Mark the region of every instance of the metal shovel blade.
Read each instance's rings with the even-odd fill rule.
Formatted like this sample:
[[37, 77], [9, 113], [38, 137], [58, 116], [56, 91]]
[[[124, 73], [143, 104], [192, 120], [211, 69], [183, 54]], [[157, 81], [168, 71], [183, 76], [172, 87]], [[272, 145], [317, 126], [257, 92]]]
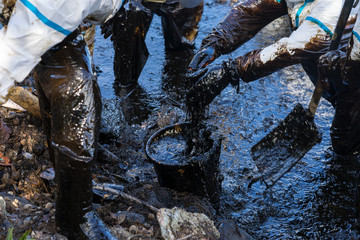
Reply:
[[321, 141], [321, 134], [313, 120], [307, 116], [306, 111], [300, 103], [298, 103], [289, 115], [274, 129], [259, 142], [251, 148], [251, 155], [256, 164], [259, 171], [257, 177], [253, 177], [253, 181], [262, 178], [267, 186], [267, 187], [271, 187], [303, 157], [313, 146]]

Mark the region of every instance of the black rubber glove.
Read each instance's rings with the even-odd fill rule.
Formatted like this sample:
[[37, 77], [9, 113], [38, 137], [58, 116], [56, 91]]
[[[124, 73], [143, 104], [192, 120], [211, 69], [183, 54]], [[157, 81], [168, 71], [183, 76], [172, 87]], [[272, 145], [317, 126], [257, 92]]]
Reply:
[[215, 60], [218, 56], [214, 48], [210, 47], [206, 47], [198, 51], [194, 57], [189, 65], [189, 70], [192, 71], [196, 71], [200, 69], [204, 68], [209, 64]]
[[106, 39], [111, 36], [111, 38], [109, 39], [114, 40], [112, 39], [113, 27], [113, 18], [110, 19], [101, 25], [101, 33], [104, 37]]
[[203, 116], [204, 110], [206, 106], [212, 102], [214, 98], [220, 94], [223, 89], [227, 87], [230, 82], [233, 85], [237, 85], [241, 76], [240, 75], [236, 62], [232, 60], [224, 61], [223, 64], [207, 69], [202, 69], [194, 73], [187, 76], [197, 82], [189, 90], [186, 95], [186, 102], [187, 110], [189, 115], [192, 120], [198, 122]]
[[342, 75], [342, 71], [343, 65], [345, 61], [346, 53], [340, 50], [334, 50], [334, 51], [327, 52], [327, 53], [319, 57], [318, 64], [319, 80], [320, 80], [322, 84], [324, 89], [329, 90], [332, 86], [336, 88], [338, 91], [340, 87], [341, 89]]

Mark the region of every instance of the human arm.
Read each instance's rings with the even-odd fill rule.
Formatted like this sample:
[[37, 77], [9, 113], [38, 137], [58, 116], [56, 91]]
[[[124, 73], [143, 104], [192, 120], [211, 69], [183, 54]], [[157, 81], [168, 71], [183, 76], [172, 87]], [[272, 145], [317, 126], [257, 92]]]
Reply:
[[[319, 55], [327, 51], [332, 36], [332, 32], [335, 27], [339, 13], [335, 11], [324, 11], [325, 8], [315, 9], [316, 5], [315, 5], [312, 14], [319, 16], [316, 22], [311, 15], [300, 26], [290, 37], [282, 39], [266, 48], [253, 51], [241, 56], [234, 60], [231, 60], [236, 67], [237, 74], [243, 81], [248, 82], [252, 81], [270, 74], [281, 68], [308, 60], [317, 59]], [[204, 78], [213, 75], [209, 73], [203, 76], [188, 93], [187, 99], [192, 99], [190, 95], [197, 94], [195, 90], [197, 85], [205, 81]], [[202, 102], [201, 99], [212, 99], [216, 97], [216, 95], [212, 95], [212, 97], [199, 95], [197, 98], [197, 102], [193, 101], [187, 105], [199, 105], [198, 102]], [[343, 38], [343, 44], [349, 38], [351, 26], [349, 26]], [[225, 78], [225, 81], [229, 82], [233, 82], [237, 79], [230, 79], [230, 81]], [[341, 9], [340, 7], [333, 6], [332, 10]], [[227, 84], [220, 85], [224, 88], [228, 85]], [[221, 88], [216, 92], [221, 92]], [[327, 5], [332, 4], [330, 1]], [[213, 91], [208, 93], [211, 95]], [[207, 100], [207, 103], [212, 102]], [[350, 22], [354, 20], [353, 17]]]
[[59, 1], [47, 0], [18, 0], [8, 25], [0, 30], [0, 98], [4, 100], [10, 88], [14, 85], [15, 81], [18, 82], [22, 81], [40, 61], [43, 54], [52, 47], [59, 43], [79, 26], [81, 22], [85, 19], [90, 22], [98, 23], [103, 21], [117, 10], [123, 1], [111, 0], [95, 0], [91, 1], [77, 0], [63, 0]]
[[[311, 7], [311, 11], [304, 18], [298, 29], [293, 32], [289, 37], [284, 38], [265, 48], [248, 53], [236, 59], [239, 69], [242, 73], [241, 78], [244, 82], [249, 82], [268, 75], [284, 67], [300, 63], [304, 63], [308, 61], [316, 61], [319, 56], [327, 52], [329, 48], [331, 40], [334, 34], [334, 30], [338, 20], [338, 17], [342, 8], [342, 3], [337, 1], [324, 0], [322, 1], [315, 1]], [[351, 35], [351, 31], [355, 20], [355, 9], [353, 9], [341, 40], [340, 46], [344, 47], [347, 43]]]
[[205, 67], [221, 55], [231, 52], [253, 37], [264, 27], [272, 21], [279, 17], [287, 14], [287, 8], [284, 0], [280, 2], [276, 0], [245, 0], [233, 7], [230, 11], [212, 32], [208, 36], [203, 39], [200, 49], [193, 59], [189, 66], [193, 70]]

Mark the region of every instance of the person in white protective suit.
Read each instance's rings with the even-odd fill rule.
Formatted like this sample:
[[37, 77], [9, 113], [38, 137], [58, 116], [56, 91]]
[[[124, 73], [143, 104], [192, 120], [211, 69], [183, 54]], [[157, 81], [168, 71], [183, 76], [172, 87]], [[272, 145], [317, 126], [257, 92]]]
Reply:
[[100, 24], [114, 15], [122, 4], [122, 0], [28, 0], [6, 1], [2, 0], [0, 7], [0, 19], [5, 26], [0, 31], [0, 101], [6, 101], [9, 90], [16, 82], [22, 82], [33, 69], [37, 92], [39, 97], [44, 129], [49, 145], [49, 152], [55, 167], [56, 197], [56, 226], [59, 232], [71, 239], [115, 239], [92, 209], [92, 184], [91, 167], [96, 157], [97, 144], [101, 110], [101, 102], [100, 93], [93, 70], [92, 60], [83, 37], [78, 27], [82, 21]]
[[347, 48], [346, 51], [339, 50], [331, 51], [319, 58], [319, 64], [318, 62], [319, 71], [323, 76], [320, 77], [321, 80], [328, 78], [330, 81], [322, 81], [325, 89], [331, 89], [330, 83], [333, 83], [336, 90], [337, 99], [335, 109], [335, 113], [330, 131], [332, 145], [336, 152], [342, 154], [347, 154], [359, 149], [360, 137], [360, 61], [360, 23], [359, 14], [353, 29], [353, 33]]
[[[234, 6], [213, 31], [203, 39], [200, 49], [193, 58], [189, 66], [191, 76], [196, 82], [188, 92], [186, 98], [187, 105], [190, 115], [198, 119], [201, 115], [199, 110], [210, 103], [228, 84], [237, 85], [240, 79], [245, 82], [250, 82], [273, 73], [282, 68], [296, 64], [301, 64], [313, 83], [315, 84], [318, 78], [317, 62], [320, 55], [324, 54], [328, 50], [344, 1], [322, 0], [244, 0]], [[284, 15], [289, 15], [292, 32], [290, 36], [283, 38], [264, 48], [249, 52], [235, 59], [228, 59], [220, 65], [211, 68], [206, 66], [221, 55], [231, 52], [253, 37], [264, 27], [272, 21]], [[357, 1], [353, 7], [341, 43], [341, 48], [346, 45], [351, 35], [351, 31], [355, 22], [358, 5]], [[332, 84], [322, 95], [334, 106], [336, 102], [336, 88]]]

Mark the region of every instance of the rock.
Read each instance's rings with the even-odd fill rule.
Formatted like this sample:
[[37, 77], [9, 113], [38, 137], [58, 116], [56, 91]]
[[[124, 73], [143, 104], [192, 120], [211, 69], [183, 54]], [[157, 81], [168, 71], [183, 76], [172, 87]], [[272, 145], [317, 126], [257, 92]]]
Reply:
[[145, 222], [145, 217], [142, 215], [132, 212], [123, 211], [119, 211], [115, 214], [116, 220], [117, 218], [118, 224], [120, 224], [124, 223], [131, 224], [137, 223], [144, 224]]
[[9, 138], [12, 131], [9, 129], [3, 121], [4, 120], [0, 119], [0, 142], [1, 144], [7, 142], [7, 141]]
[[26, 217], [23, 222], [23, 224], [25, 227], [25, 228], [29, 225], [31, 224], [32, 217]]
[[13, 166], [11, 166], [11, 179], [18, 180], [20, 177], [21, 175], [19, 170], [18, 172], [14, 166]]
[[118, 239], [131, 239], [135, 236], [129, 232], [122, 227], [121, 226], [117, 226], [115, 227], [110, 227], [110, 229]]
[[0, 196], [0, 220], [2, 220], [2, 221], [6, 219], [7, 214], [6, 207], [6, 202], [3, 197]]
[[231, 220], [225, 220], [221, 222], [220, 223], [218, 228], [221, 235], [220, 240], [255, 240], [251, 236], [246, 233], [243, 229], [239, 228], [235, 222]]
[[33, 154], [27, 152], [23, 152], [22, 154], [25, 159], [30, 160], [33, 158]]
[[149, 212], [148, 217], [150, 220], [154, 220], [155, 219], [155, 215], [151, 213], [150, 214]]
[[19, 210], [19, 209], [21, 205], [21, 204], [18, 199], [14, 199], [11, 203], [11, 206], [12, 210], [16, 210], [15, 211]]
[[137, 226], [133, 225], [129, 227], [129, 232], [133, 234], [137, 234], [138, 233], [138, 229]]
[[55, 216], [55, 209], [51, 209], [53, 210], [50, 210], [49, 215], [51, 216]]
[[202, 239], [215, 240], [220, 238], [220, 234], [214, 225], [213, 221], [208, 218], [205, 214], [195, 213], [191, 213], [179, 208], [175, 208], [170, 209], [162, 208], [158, 211], [157, 215], [157, 219], [159, 223], [161, 230], [162, 237], [167, 240], [172, 240], [184, 238], [190, 240]]
[[18, 125], [20, 122], [19, 118], [15, 117], [13, 120], [13, 125]]
[[12, 226], [13, 226], [11, 223], [8, 219], [5, 219], [3, 222], [4, 227], [5, 225], [5, 229], [7, 229], [11, 227]]
[[4, 173], [1, 179], [3, 184], [10, 185], [16, 183], [16, 182], [11, 179], [10, 178], [10, 174], [8, 173]]
[[55, 172], [53, 168], [47, 168], [49, 169], [45, 169], [42, 173], [41, 171], [40, 177], [46, 180], [51, 181], [55, 179]]
[[53, 204], [49, 202], [45, 205], [45, 209], [50, 210], [53, 208]]
[[9, 157], [12, 161], [16, 160], [18, 153], [19, 152], [11, 149], [5, 152], [7, 153], [5, 155]]
[[21, 139], [20, 142], [20, 143], [23, 147], [26, 143], [26, 139]]
[[144, 189], [151, 190], [153, 187], [154, 186], [150, 184], [146, 184], [142, 187], [144, 187]]
[[62, 235], [58, 234], [56, 234], [53, 236], [50, 235], [40, 231], [32, 231], [31, 234], [31, 238], [34, 239], [51, 240], [67, 240], [67, 238]]
[[23, 210], [27, 211], [35, 209], [33, 208], [35, 207], [31, 204], [25, 204], [23, 208]]
[[60, 234], [55, 234], [54, 236], [49, 239], [51, 240], [68, 240], [66, 237]]

